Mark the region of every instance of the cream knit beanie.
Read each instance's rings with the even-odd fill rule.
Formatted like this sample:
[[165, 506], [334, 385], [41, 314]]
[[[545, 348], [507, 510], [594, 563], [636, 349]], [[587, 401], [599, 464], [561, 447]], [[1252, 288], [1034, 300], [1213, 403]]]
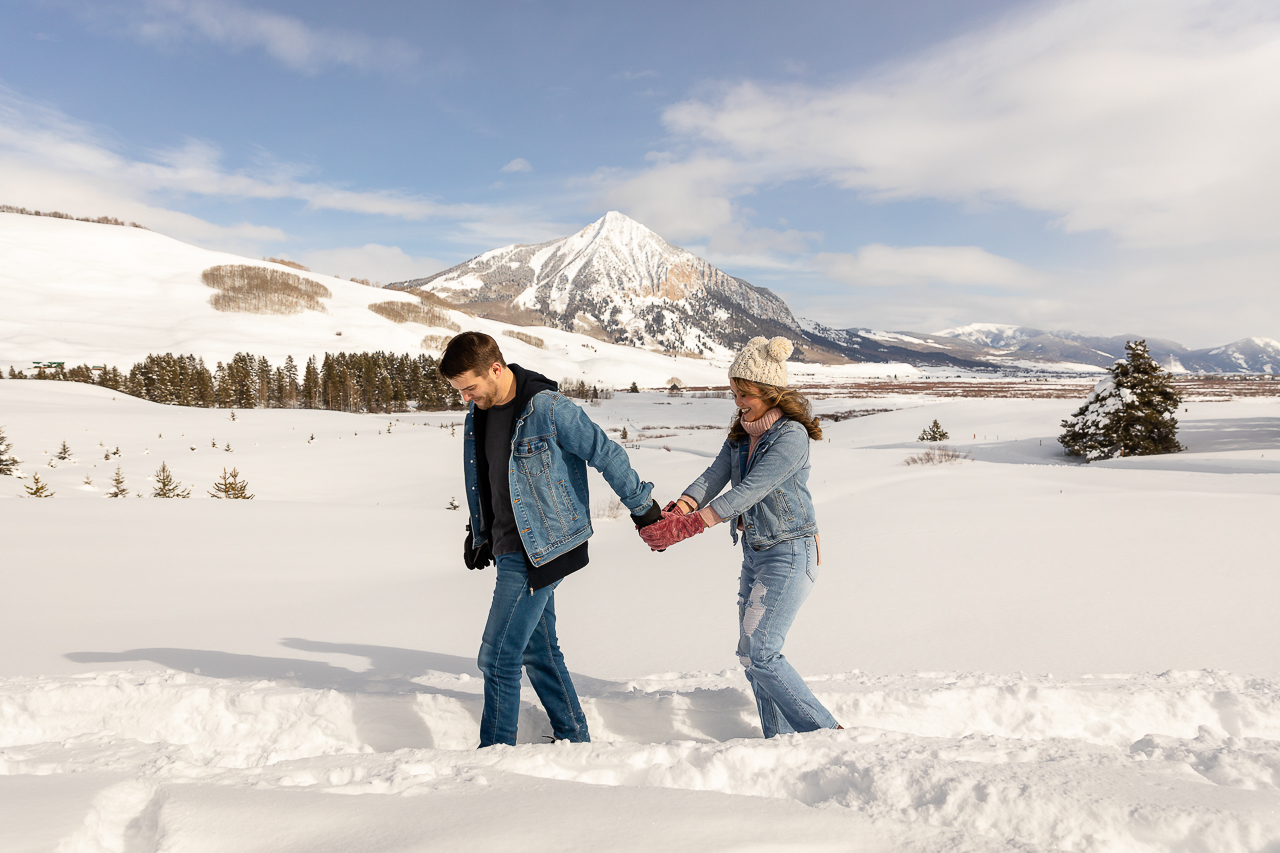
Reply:
[[793, 350], [793, 343], [785, 337], [776, 337], [771, 340], [759, 336], [751, 339], [737, 355], [729, 370], [729, 377], [744, 379], [762, 384], [786, 388], [788, 382], [786, 362]]

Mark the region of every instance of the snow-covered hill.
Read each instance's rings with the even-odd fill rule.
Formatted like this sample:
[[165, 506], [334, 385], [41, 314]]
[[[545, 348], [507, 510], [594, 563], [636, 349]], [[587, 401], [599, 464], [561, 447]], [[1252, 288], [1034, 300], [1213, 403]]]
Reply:
[[[439, 352], [441, 339], [454, 333], [454, 329], [395, 322], [371, 310], [369, 305], [391, 301], [419, 304], [416, 295], [377, 288], [262, 261], [195, 247], [151, 231], [59, 219], [3, 213], [0, 222], [0, 369], [30, 369], [34, 361], [116, 366], [125, 370], [151, 353], [195, 354], [212, 365], [244, 350], [279, 363], [289, 354], [301, 363], [309, 356], [338, 351]], [[509, 360], [531, 364], [557, 381], [566, 376], [623, 388], [635, 381], [643, 387], [664, 387], [673, 376], [688, 384], [724, 384], [724, 363], [666, 355], [609, 343], [561, 329], [517, 326], [443, 309], [448, 322], [459, 328], [484, 331], [500, 339]], [[215, 292], [201, 281], [203, 270], [221, 264], [251, 264], [300, 275], [325, 286], [332, 296], [322, 299], [324, 313], [310, 310], [288, 316], [219, 312], [209, 302]], [[503, 334], [518, 331], [542, 342], [541, 348]]]
[[726, 274], [703, 259], [670, 244], [643, 225], [618, 212], [610, 212], [572, 236], [536, 245], [513, 245], [496, 249], [428, 278], [396, 283], [393, 288], [428, 290], [459, 304], [473, 305], [478, 313], [502, 317], [512, 312], [530, 315], [551, 326], [584, 332], [615, 341], [674, 352], [722, 354], [757, 334], [799, 334], [800, 326], [785, 303], [773, 293]]

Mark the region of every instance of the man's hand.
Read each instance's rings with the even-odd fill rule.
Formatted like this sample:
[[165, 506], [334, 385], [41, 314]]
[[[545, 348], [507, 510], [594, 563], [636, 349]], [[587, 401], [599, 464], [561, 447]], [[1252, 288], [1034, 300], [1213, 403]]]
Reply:
[[700, 533], [706, 529], [706, 525], [700, 513], [685, 515], [677, 515], [673, 513], [665, 513], [661, 521], [643, 528], [640, 532], [641, 537], [654, 551], [663, 551], [678, 542]]
[[655, 499], [650, 504], [643, 513], [638, 514], [632, 513], [631, 517], [637, 529], [638, 530], [658, 522], [662, 519], [662, 514]]
[[491, 541], [487, 540], [478, 548], [474, 547], [471, 526], [468, 522], [466, 528], [467, 532], [464, 544], [464, 562], [469, 570], [483, 569], [489, 565], [492, 559]]

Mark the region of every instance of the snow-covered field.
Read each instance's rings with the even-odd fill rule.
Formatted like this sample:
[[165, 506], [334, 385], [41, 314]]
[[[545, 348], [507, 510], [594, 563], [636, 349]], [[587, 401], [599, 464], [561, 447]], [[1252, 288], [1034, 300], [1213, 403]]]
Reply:
[[[590, 566], [557, 590], [561, 636], [596, 742], [546, 745], [546, 720], [529, 692], [518, 746], [476, 751], [481, 688], [475, 661], [493, 576], [461, 566], [461, 446], [460, 414], [370, 415], [295, 411], [176, 409], [72, 383], [0, 381], [0, 420], [29, 479], [0, 478], [4, 618], [0, 622], [0, 850], [9, 851], [805, 850], [946, 851], [1271, 851], [1280, 850], [1280, 585], [1272, 524], [1280, 507], [1280, 402], [1267, 398], [1189, 405], [1181, 416], [1186, 454], [1080, 466], [1062, 459], [1054, 438], [1075, 401], [1012, 399], [823, 399], [821, 410], [890, 408], [895, 410], [826, 425], [811, 478], [822, 530], [823, 572], [788, 641], [787, 654], [847, 729], [763, 740], [735, 654], [737, 559], [720, 528], [660, 555], [645, 550], [624, 517], [612, 520], [603, 483], [592, 485], [598, 512]], [[729, 401], [622, 394], [587, 411], [604, 427], [648, 435], [628, 452], [663, 500], [676, 495], [717, 449], [729, 417]], [[972, 460], [944, 466], [905, 465], [921, 429], [936, 417]], [[255, 501], [213, 501], [204, 495], [225, 465], [248, 479]], [[151, 499], [149, 478], [163, 461], [194, 492], [191, 501]], [[53, 500], [19, 499], [35, 472], [57, 492]], [[123, 500], [102, 499], [119, 464], [133, 493]], [[73, 459], [48, 466], [63, 440]]]

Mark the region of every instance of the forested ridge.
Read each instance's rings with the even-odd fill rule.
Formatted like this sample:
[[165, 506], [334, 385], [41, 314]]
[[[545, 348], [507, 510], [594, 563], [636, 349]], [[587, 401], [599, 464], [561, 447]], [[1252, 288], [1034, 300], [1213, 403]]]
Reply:
[[37, 379], [85, 382], [162, 404], [222, 408], [302, 408], [357, 412], [403, 412], [413, 410], [442, 410], [463, 408], [459, 395], [437, 371], [437, 359], [429, 355], [390, 354], [385, 352], [325, 354], [320, 362], [313, 355], [300, 370], [291, 355], [280, 365], [273, 366], [265, 357], [239, 352], [228, 363], [218, 362], [212, 370], [196, 355], [150, 355], [124, 373], [115, 367], [81, 365], [67, 369], [60, 364], [33, 367], [33, 377], [10, 368], [8, 379]]

